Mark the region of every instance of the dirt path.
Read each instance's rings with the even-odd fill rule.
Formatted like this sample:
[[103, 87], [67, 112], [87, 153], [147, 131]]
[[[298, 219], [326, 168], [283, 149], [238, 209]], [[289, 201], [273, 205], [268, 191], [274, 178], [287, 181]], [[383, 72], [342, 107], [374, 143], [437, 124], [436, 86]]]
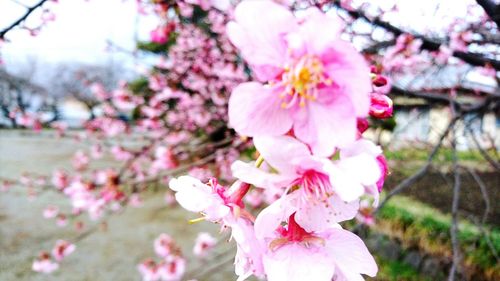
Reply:
[[[189, 273], [202, 273], [207, 266], [193, 257], [191, 251], [192, 242], [199, 231], [217, 232], [217, 228], [207, 223], [190, 225], [186, 222], [195, 215], [178, 208], [167, 208], [163, 200], [163, 196], [149, 196], [145, 201], [143, 207], [134, 209], [127, 209], [124, 213], [112, 216], [107, 222], [107, 230], [100, 229], [77, 244], [77, 250], [63, 261], [61, 270], [49, 276], [38, 274], [31, 271], [31, 264], [34, 258], [40, 251], [50, 249], [57, 239], [71, 240], [79, 234], [70, 227], [58, 228], [53, 221], [43, 219], [42, 211], [47, 204], [54, 204], [64, 207], [66, 202], [57, 194], [50, 192], [45, 192], [32, 202], [27, 199], [25, 189], [18, 188], [6, 193], [0, 193], [0, 280], [49, 280], [74, 281], [141, 280], [135, 266], [145, 258], [154, 256], [152, 242], [162, 231], [176, 237], [185, 255], [191, 262], [188, 266]], [[0, 131], [0, 177], [14, 178], [26, 170], [41, 173], [49, 173], [54, 167], [68, 167], [71, 153], [78, 148], [71, 140], [60, 140], [44, 136], [22, 136], [17, 132]], [[204, 275], [197, 280], [235, 280], [231, 265]], [[227, 251], [233, 244], [224, 242], [217, 252]]]

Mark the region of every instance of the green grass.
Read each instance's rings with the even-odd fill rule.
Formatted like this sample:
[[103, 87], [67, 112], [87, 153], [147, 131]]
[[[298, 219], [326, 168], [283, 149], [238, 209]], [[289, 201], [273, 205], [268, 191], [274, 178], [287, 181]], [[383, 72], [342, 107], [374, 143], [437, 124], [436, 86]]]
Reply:
[[[389, 235], [398, 233], [404, 241], [411, 241], [418, 244], [423, 250], [447, 256], [451, 253], [451, 236], [450, 232], [451, 224], [451, 218], [435, 209], [409, 198], [400, 196], [392, 199], [380, 211], [378, 216], [380, 220], [376, 225], [385, 226], [390, 228]], [[467, 221], [460, 221], [458, 237], [465, 263], [473, 267], [478, 267], [488, 275], [500, 276], [500, 266], [490, 248], [485, 237], [478, 227]], [[493, 227], [489, 227], [487, 234], [494, 249], [499, 253], [500, 251], [500, 229]]]
[[[384, 151], [384, 154], [388, 160], [406, 161], [410, 160], [415, 161], [426, 161], [429, 155], [430, 151], [426, 149], [413, 149], [402, 149], [395, 151], [388, 150]], [[476, 150], [469, 150], [465, 151], [458, 151], [457, 154], [458, 159], [464, 161], [469, 161], [480, 162], [484, 160], [480, 152]], [[453, 155], [452, 150], [448, 148], [441, 148], [436, 155], [435, 158], [437, 162], [451, 162]]]
[[396, 261], [386, 260], [376, 256], [376, 260], [379, 267], [379, 271], [376, 278], [369, 278], [366, 280], [372, 280], [395, 281], [431, 281], [431, 279], [423, 276], [413, 268], [409, 265], [400, 261]]

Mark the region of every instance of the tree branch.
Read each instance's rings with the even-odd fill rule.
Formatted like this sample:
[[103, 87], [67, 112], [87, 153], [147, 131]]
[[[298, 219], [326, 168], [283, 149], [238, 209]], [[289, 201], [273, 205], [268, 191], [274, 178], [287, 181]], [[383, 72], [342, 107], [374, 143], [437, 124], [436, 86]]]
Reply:
[[[431, 51], [438, 51], [443, 43], [437, 42], [422, 35], [408, 32], [388, 22], [384, 21], [377, 17], [373, 18], [368, 17], [362, 10], [350, 10], [346, 9], [341, 5], [339, 0], [333, 0], [332, 3], [336, 8], [346, 12], [352, 17], [356, 19], [362, 19], [372, 24], [383, 28], [392, 33], [396, 36], [403, 34], [411, 34], [416, 38], [422, 40], [422, 44], [421, 48]], [[488, 64], [492, 66], [495, 70], [500, 71], [500, 61], [493, 59], [487, 58], [479, 54], [470, 52], [466, 52], [455, 50], [452, 54], [454, 57], [459, 58], [464, 61], [472, 65], [477, 66], [484, 66]]]
[[452, 249], [453, 256], [452, 257], [453, 262], [448, 278], [449, 281], [454, 281], [460, 265], [460, 250], [458, 238], [458, 211], [460, 195], [461, 184], [460, 173], [458, 163], [457, 151], [456, 146], [456, 135], [455, 128], [451, 128], [452, 142], [452, 151], [454, 180], [453, 191], [452, 208], [451, 212], [452, 218], [452, 224], [450, 230]]
[[497, 27], [500, 27], [500, 5], [496, 5], [496, 4], [489, 0], [476, 0], [477, 4], [478, 4], [484, 9], [486, 13], [490, 18], [490, 19], [496, 23]]
[[23, 22], [28, 18], [30, 14], [40, 7], [46, 2], [49, 0], [41, 0], [36, 4], [28, 8], [27, 9], [24, 15], [23, 15], [17, 20], [7, 27], [1, 31], [0, 32], [0, 39], [4, 39], [5, 35], [10, 31]]
[[454, 117], [450, 122], [448, 126], [443, 133], [442, 133], [438, 142], [434, 147], [428, 157], [426, 164], [423, 166], [415, 173], [411, 176], [407, 178], [396, 186], [384, 199], [374, 211], [373, 213], [377, 214], [381, 208], [382, 209], [389, 199], [398, 194], [408, 187], [412, 185], [417, 181], [423, 176], [424, 176], [429, 169], [433, 160], [433, 159], [439, 150], [445, 138], [448, 134], [450, 130], [451, 130], [458, 119], [458, 117]]

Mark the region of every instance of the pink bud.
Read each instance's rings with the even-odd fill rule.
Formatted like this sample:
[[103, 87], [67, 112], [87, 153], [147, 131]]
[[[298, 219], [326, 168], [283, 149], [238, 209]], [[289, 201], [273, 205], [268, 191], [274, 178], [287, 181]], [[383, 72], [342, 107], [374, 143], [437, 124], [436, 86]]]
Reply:
[[391, 99], [385, 95], [375, 93], [371, 93], [371, 103], [369, 112], [370, 116], [374, 117], [375, 118], [382, 119], [391, 117], [393, 112], [393, 103]]

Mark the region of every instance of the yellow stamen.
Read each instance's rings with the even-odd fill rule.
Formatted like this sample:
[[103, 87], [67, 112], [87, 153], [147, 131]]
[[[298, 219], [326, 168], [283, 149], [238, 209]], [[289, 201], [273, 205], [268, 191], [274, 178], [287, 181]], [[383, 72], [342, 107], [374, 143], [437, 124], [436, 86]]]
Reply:
[[259, 168], [263, 163], [264, 161], [264, 159], [262, 155], [259, 155], [258, 159], [256, 160], [255, 167]]
[[199, 218], [193, 219], [188, 221], [189, 224], [194, 224], [205, 220], [205, 217], [201, 217]]

